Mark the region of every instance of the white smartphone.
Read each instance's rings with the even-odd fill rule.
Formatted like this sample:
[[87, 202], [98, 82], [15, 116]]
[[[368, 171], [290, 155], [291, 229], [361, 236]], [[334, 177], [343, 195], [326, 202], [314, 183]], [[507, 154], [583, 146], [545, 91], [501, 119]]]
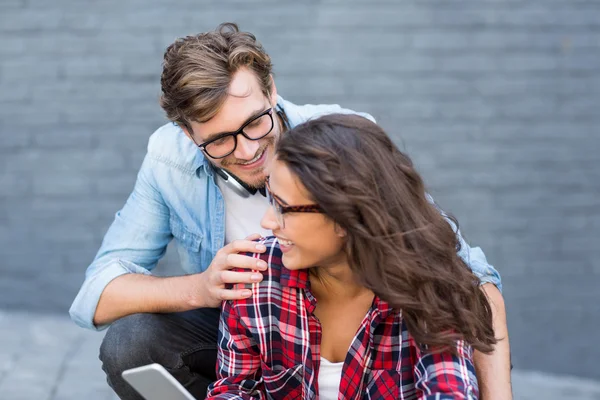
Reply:
[[196, 400], [164, 367], [155, 363], [127, 370], [122, 373], [122, 377], [143, 397], [147, 400]]

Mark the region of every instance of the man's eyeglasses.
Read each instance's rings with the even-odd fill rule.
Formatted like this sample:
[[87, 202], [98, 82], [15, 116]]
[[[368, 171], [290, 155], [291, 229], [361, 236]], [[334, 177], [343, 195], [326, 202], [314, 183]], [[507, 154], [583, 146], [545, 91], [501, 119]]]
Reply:
[[287, 213], [324, 213], [324, 210], [320, 206], [316, 204], [300, 205], [285, 205], [280, 199], [273, 195], [270, 189], [268, 177], [265, 183], [266, 192], [269, 203], [273, 208], [279, 225], [284, 229], [285, 225], [283, 215]]
[[[273, 113], [274, 108], [269, 108], [251, 120], [247, 122], [239, 129], [235, 132], [226, 133], [222, 134], [203, 143], [196, 145], [200, 148], [210, 157], [214, 159], [218, 159], [226, 157], [234, 152], [237, 146], [237, 138], [240, 134], [249, 140], [258, 140], [268, 135], [272, 130], [274, 126]], [[190, 133], [193, 133], [190, 128]]]

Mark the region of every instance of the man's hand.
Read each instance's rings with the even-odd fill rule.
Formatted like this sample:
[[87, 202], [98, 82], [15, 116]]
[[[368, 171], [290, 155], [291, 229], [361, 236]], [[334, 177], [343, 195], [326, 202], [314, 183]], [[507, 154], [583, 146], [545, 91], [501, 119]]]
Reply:
[[197, 275], [200, 279], [199, 284], [191, 294], [190, 299], [191, 305], [195, 307], [219, 307], [223, 300], [233, 300], [251, 297], [251, 290], [242, 288], [227, 289], [226, 284], [242, 284], [259, 282], [264, 278], [260, 272], [236, 272], [230, 270], [236, 268], [263, 271], [267, 269], [267, 263], [259, 259], [244, 255], [238, 253], [261, 253], [266, 250], [265, 246], [252, 241], [261, 237], [257, 234], [253, 234], [242, 240], [234, 241], [219, 250], [207, 270], [201, 274]]
[[106, 287], [100, 297], [93, 321], [96, 326], [105, 325], [125, 316], [137, 313], [161, 313], [178, 312], [205, 307], [219, 307], [223, 300], [240, 299], [251, 296], [251, 291], [246, 289], [233, 290], [224, 288], [226, 284], [258, 282], [262, 280], [262, 273], [229, 271], [233, 268], [239, 268], [262, 271], [266, 270], [267, 265], [264, 261], [236, 253], [261, 253], [265, 251], [265, 246], [252, 241], [261, 237], [257, 233], [242, 240], [233, 242], [219, 250], [208, 269], [202, 273], [171, 277], [159, 277], [140, 274], [126, 274], [113, 279]]

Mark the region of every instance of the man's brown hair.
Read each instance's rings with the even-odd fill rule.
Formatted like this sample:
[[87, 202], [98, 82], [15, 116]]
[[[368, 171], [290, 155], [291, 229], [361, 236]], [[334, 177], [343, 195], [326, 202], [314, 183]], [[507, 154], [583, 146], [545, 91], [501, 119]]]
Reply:
[[254, 35], [248, 32], [241, 32], [235, 23], [223, 23], [213, 31], [203, 33], [178, 39], [165, 50], [161, 80], [161, 94], [160, 104], [170, 120], [188, 128], [188, 121], [206, 122], [219, 111], [227, 96], [229, 87], [234, 74], [241, 68], [246, 67], [256, 75], [265, 96], [269, 96], [272, 88], [271, 74], [272, 70], [271, 59]]

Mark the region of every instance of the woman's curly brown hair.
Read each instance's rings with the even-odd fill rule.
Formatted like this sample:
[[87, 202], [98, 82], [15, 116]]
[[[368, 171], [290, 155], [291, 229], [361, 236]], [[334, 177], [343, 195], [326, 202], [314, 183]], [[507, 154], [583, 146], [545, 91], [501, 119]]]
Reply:
[[423, 182], [408, 156], [400, 151], [380, 127], [367, 119], [356, 115], [335, 114], [322, 117], [302, 124], [283, 135], [277, 146], [277, 159], [285, 163], [297, 176], [326, 214], [347, 233], [346, 250], [351, 268], [360, 284], [371, 290], [379, 297], [401, 311], [410, 333], [419, 344], [426, 346], [432, 351], [455, 350], [456, 340], [464, 340], [480, 352], [491, 352], [496, 341], [493, 330], [491, 308], [477, 278], [456, 252], [461, 248], [455, 230], [458, 226], [453, 217], [447, 217], [455, 224], [454, 228], [429, 199]]

